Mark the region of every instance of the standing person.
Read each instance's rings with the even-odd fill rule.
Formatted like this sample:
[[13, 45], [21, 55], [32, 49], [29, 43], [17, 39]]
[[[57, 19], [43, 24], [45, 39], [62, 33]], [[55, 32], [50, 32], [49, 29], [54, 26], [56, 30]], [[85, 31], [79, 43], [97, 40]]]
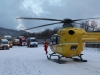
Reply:
[[46, 40], [45, 38], [44, 43], [44, 49], [47, 55], [48, 51], [47, 49], [48, 47], [48, 42]]
[[19, 39], [20, 45], [21, 47], [22, 45], [22, 39], [21, 38]]
[[17, 45], [20, 46], [20, 41], [19, 42], [18, 40]]

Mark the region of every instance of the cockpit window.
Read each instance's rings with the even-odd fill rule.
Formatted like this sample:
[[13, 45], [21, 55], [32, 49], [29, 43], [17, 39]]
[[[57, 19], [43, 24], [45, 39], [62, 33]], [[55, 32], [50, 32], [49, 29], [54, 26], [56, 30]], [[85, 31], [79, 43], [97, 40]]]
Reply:
[[36, 42], [38, 40], [34, 39], [30, 39], [31, 42]]
[[58, 35], [53, 35], [50, 40], [51, 44], [59, 44], [60, 38]]
[[6, 40], [11, 41], [11, 38], [5, 37], [5, 39], [8, 39]]
[[9, 44], [9, 43], [5, 41], [6, 42], [0, 42], [3, 44]]
[[22, 42], [26, 42], [26, 40], [22, 40]]

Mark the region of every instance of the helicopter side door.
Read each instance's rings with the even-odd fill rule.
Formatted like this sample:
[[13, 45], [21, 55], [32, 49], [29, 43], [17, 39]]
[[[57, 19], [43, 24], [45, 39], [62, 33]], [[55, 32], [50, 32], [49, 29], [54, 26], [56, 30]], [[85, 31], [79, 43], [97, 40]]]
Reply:
[[60, 36], [54, 34], [51, 38], [50, 41], [50, 43], [51, 47], [50, 47], [53, 52], [56, 52], [57, 50], [57, 45], [59, 44], [60, 40]]

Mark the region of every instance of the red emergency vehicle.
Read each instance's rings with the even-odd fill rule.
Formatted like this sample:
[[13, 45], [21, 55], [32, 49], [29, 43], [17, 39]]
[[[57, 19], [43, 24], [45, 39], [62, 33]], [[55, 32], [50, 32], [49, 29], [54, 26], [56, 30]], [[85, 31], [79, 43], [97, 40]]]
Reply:
[[22, 36], [18, 36], [19, 41], [19, 45], [22, 46], [26, 46], [27, 45], [26, 38], [27, 37]]

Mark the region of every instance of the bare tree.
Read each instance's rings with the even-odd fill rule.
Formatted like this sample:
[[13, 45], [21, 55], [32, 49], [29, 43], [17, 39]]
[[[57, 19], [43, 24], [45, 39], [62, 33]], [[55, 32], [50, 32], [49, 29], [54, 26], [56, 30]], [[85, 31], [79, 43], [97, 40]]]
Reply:
[[80, 27], [84, 29], [86, 31], [90, 30], [89, 29], [89, 21], [84, 21], [86, 22], [81, 22]]
[[91, 24], [92, 28], [93, 26], [93, 30], [94, 32], [97, 26], [98, 26], [97, 23], [98, 22], [92, 21]]

